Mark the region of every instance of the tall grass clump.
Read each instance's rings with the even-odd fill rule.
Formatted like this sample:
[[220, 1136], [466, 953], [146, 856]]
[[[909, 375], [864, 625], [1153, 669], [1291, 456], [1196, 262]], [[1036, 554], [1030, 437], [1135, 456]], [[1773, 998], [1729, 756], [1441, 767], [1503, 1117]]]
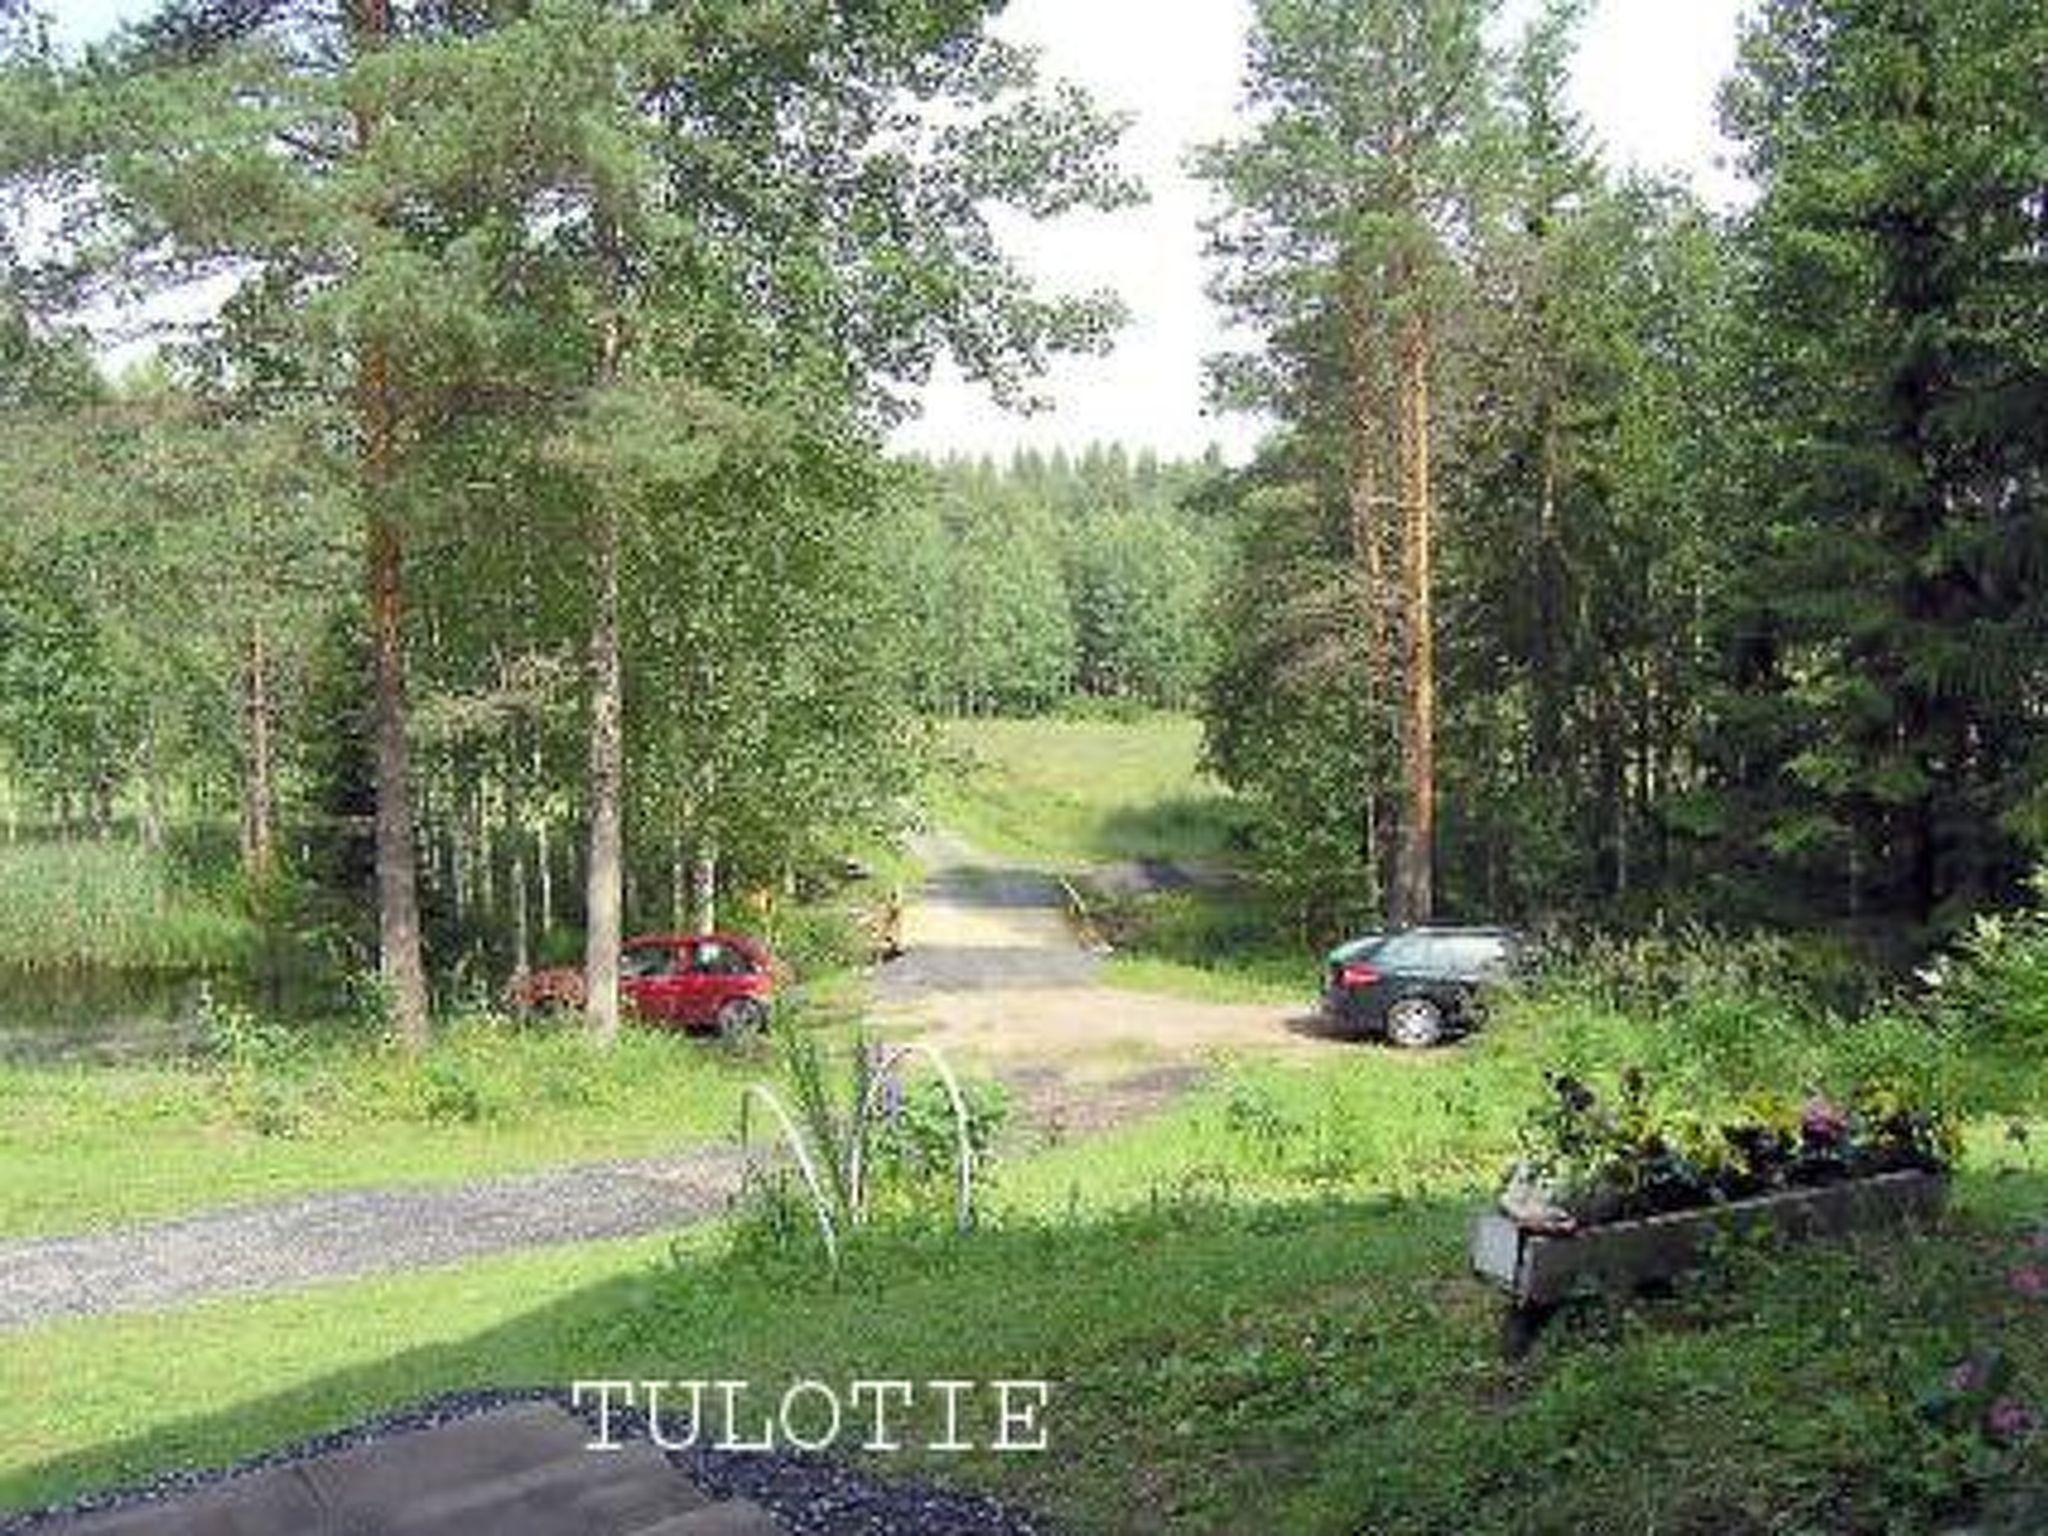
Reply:
[[1090, 910], [1099, 930], [1125, 964], [1161, 962], [1237, 983], [1252, 994], [1277, 989], [1305, 997], [1318, 982], [1314, 956], [1306, 956], [1277, 905], [1253, 889], [1232, 887], [1223, 890], [1190, 888], [1134, 893], [1089, 889]]
[[679, 1136], [702, 1136], [714, 1124], [713, 1090], [738, 1083], [741, 1064], [713, 1044], [673, 1032], [644, 1029], [626, 1030], [611, 1047], [599, 1047], [574, 1025], [525, 1024], [485, 1011], [463, 1013], [441, 1024], [425, 1052], [407, 1052], [359, 1016], [315, 1025], [278, 1023], [235, 1004], [210, 1001], [204, 1007], [205, 1038], [193, 1067], [214, 1080], [213, 1100], [229, 1123], [267, 1137], [320, 1139], [388, 1125], [530, 1131], [540, 1121], [578, 1121], [611, 1114], [635, 1124], [672, 1117]]
[[[920, 1224], [943, 1203], [957, 1232], [971, 1230], [977, 1217], [978, 1179], [1004, 1115], [1001, 1092], [983, 1085], [963, 1085], [939, 1051], [918, 1041], [887, 1046], [857, 1034], [847, 1049], [844, 1071], [811, 1031], [792, 1025], [785, 1015], [776, 1028], [783, 1069], [781, 1083], [750, 1082], [741, 1096], [740, 1140], [748, 1162], [741, 1236], [756, 1246], [783, 1249], [796, 1232], [814, 1225], [832, 1269], [837, 1271], [849, 1234], [884, 1219], [893, 1225]], [[780, 1164], [770, 1161], [763, 1148], [784, 1153]]]
[[246, 957], [258, 939], [253, 921], [223, 899], [180, 879], [167, 857], [132, 844], [116, 842], [29, 842], [0, 845], [0, 969], [41, 970], [92, 967], [180, 970], [233, 964]]

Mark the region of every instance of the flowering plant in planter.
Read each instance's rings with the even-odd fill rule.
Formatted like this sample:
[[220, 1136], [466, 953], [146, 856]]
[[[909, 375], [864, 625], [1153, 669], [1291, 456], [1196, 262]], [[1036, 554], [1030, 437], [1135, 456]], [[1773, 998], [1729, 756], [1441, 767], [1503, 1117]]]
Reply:
[[1873, 1174], [1911, 1169], [1939, 1172], [1950, 1166], [1957, 1144], [1953, 1119], [1938, 1107], [1914, 1103], [1886, 1084], [1868, 1084], [1849, 1097], [1762, 1098], [1751, 1101], [1738, 1118], [1664, 1112], [1655, 1104], [1643, 1073], [1630, 1068], [1610, 1095], [1567, 1073], [1547, 1076], [1548, 1093], [1525, 1121], [1520, 1138], [1522, 1153], [1500, 1198], [1503, 1211], [1524, 1227], [1556, 1231], [1713, 1205], [1785, 1189], [1811, 1187]]

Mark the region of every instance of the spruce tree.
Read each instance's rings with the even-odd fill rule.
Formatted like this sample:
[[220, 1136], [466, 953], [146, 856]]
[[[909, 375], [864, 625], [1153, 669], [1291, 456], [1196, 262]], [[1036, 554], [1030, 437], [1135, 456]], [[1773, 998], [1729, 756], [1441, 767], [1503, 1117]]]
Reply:
[[2048, 265], [2048, 93], [2041, 88], [2048, 15], [2034, 0], [1771, 0], [1749, 31], [1726, 108], [1762, 192], [1744, 233], [1756, 274], [1748, 341], [1758, 425], [1749, 492], [1759, 515], [1746, 606], [1731, 631], [1734, 695], [1718, 750], [1753, 819], [1746, 823], [1829, 909], [1891, 908], [1937, 923], [2015, 888], [2026, 842], [2041, 847], [2043, 746], [2039, 710], [2048, 619]]

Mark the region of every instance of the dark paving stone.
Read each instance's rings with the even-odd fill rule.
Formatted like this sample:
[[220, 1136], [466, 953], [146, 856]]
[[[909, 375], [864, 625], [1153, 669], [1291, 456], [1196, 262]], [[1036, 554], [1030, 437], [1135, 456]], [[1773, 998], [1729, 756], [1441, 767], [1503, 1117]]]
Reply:
[[36, 1528], [53, 1536], [640, 1536], [652, 1530], [715, 1536], [761, 1536], [781, 1529], [753, 1505], [737, 1509], [725, 1524], [676, 1525], [685, 1516], [711, 1516], [718, 1506], [648, 1443], [628, 1443], [617, 1451], [591, 1452], [587, 1425], [553, 1403], [531, 1401], [282, 1465], [259, 1468], [175, 1497], [56, 1520]]

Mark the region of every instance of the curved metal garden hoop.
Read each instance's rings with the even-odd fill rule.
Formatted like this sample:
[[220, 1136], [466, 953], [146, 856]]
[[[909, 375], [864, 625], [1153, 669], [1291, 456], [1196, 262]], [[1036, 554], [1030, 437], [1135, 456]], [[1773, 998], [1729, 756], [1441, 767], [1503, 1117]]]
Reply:
[[764, 1103], [779, 1123], [784, 1140], [794, 1157], [812, 1200], [824, 1244], [832, 1267], [836, 1270], [839, 1263], [838, 1239], [829, 1204], [820, 1182], [814, 1162], [791, 1116], [770, 1088], [759, 1082], [748, 1084], [742, 1092], [739, 1133], [742, 1155], [746, 1156], [749, 1148], [750, 1104], [755, 1098]]
[[[938, 1075], [946, 1091], [954, 1113], [956, 1137], [957, 1196], [956, 1223], [959, 1231], [966, 1231], [972, 1226], [972, 1190], [974, 1162], [970, 1115], [956, 1079], [948, 1064], [935, 1048], [923, 1042], [913, 1041], [901, 1044], [885, 1055], [870, 1079], [858, 1110], [863, 1122], [874, 1112], [876, 1099], [897, 1067], [907, 1058], [916, 1054], [929, 1062]], [[863, 1155], [866, 1136], [855, 1136], [850, 1154], [849, 1183], [852, 1208], [858, 1220], [865, 1207]]]

